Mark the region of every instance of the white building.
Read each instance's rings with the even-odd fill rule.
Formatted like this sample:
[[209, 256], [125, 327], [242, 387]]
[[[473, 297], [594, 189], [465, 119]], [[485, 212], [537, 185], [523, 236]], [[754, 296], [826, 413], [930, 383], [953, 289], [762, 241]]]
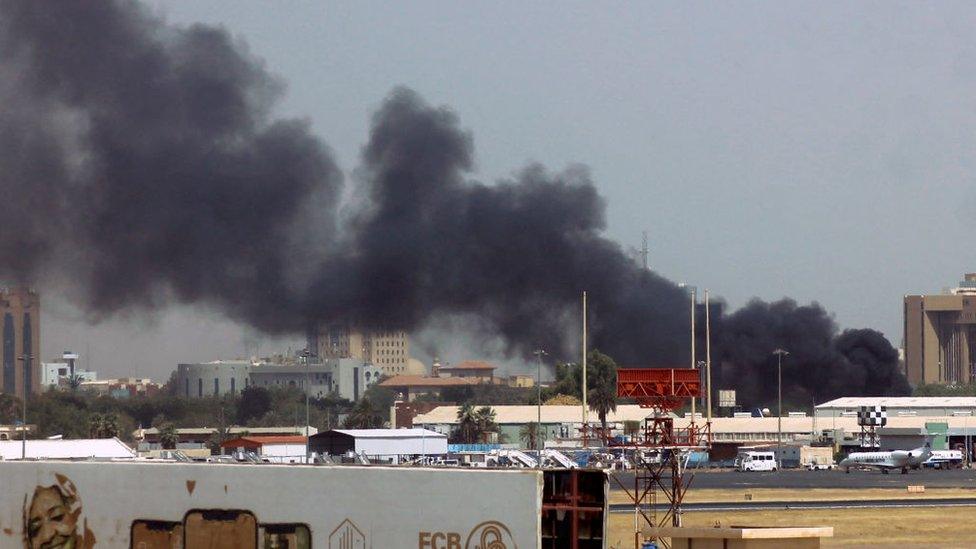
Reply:
[[403, 456], [415, 456], [444, 455], [448, 452], [446, 435], [425, 429], [334, 429], [310, 437], [310, 451], [325, 455], [343, 455], [350, 451], [373, 459], [388, 460], [398, 463]]
[[820, 417], [849, 417], [856, 418], [859, 408], [863, 406], [885, 406], [888, 419], [899, 417], [956, 417], [976, 415], [976, 397], [841, 397], [815, 406], [815, 416]]
[[[136, 452], [117, 438], [105, 439], [80, 439], [74, 440], [56, 439], [26, 440], [26, 459], [129, 459], [137, 457]], [[21, 460], [23, 450], [22, 441], [16, 440], [0, 441], [0, 460]]]
[[307, 440], [305, 436], [292, 435], [290, 436], [244, 436], [226, 441], [221, 444], [222, 453], [227, 454], [239, 451], [252, 451], [262, 458], [272, 463], [305, 463], [306, 449]]

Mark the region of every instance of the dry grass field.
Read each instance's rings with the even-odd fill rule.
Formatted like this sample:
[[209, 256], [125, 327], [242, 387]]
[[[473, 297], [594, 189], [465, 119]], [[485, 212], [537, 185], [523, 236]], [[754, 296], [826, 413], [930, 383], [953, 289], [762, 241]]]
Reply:
[[[937, 508], [849, 509], [718, 512], [689, 512], [684, 515], [684, 524], [688, 526], [714, 526], [717, 522], [724, 526], [834, 526], [834, 537], [823, 540], [823, 547], [833, 547], [870, 549], [915, 547], [968, 548], [976, 547], [976, 521], [972, 520], [976, 508], [964, 507]], [[610, 515], [609, 546], [619, 549], [630, 549], [633, 545], [634, 518], [632, 514], [618, 513]]]

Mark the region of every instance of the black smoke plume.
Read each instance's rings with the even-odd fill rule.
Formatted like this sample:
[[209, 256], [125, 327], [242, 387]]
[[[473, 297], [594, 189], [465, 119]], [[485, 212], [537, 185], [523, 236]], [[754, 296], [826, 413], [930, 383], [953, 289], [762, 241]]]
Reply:
[[[0, 1], [0, 223], [0, 275], [18, 282], [39, 280], [73, 290], [95, 318], [174, 302], [207, 304], [235, 319], [271, 333], [301, 333], [310, 322], [320, 321], [414, 330], [445, 314], [475, 318], [484, 332], [503, 337], [511, 354], [527, 356], [540, 346], [566, 358], [577, 340], [579, 290], [590, 291], [593, 344], [626, 364], [687, 365], [688, 297], [677, 285], [635, 265], [619, 247], [605, 237], [604, 205], [585, 167], [555, 172], [534, 165], [491, 185], [472, 181], [473, 141], [450, 109], [431, 107], [409, 89], [395, 89], [374, 116], [355, 181], [353, 213], [340, 219], [342, 176], [326, 146], [309, 131], [307, 121], [275, 119], [270, 113], [283, 86], [225, 30], [202, 25], [173, 27], [133, 1], [44, 2]], [[827, 397], [877, 383], [880, 391], [902, 390], [887, 341], [871, 331], [840, 335], [822, 308], [757, 302], [726, 318], [716, 317], [717, 352], [737, 373], [728, 383], [765, 392], [770, 346], [789, 346], [798, 365], [788, 377], [796, 387]]]

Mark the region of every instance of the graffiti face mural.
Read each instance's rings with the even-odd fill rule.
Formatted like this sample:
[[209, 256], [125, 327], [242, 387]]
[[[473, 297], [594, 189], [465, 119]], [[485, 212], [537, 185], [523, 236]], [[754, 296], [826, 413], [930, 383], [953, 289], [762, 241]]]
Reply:
[[80, 520], [82, 513], [82, 503], [72, 482], [64, 475], [55, 475], [56, 483], [49, 486], [37, 486], [30, 500], [25, 503], [24, 516], [24, 541], [26, 549], [90, 549], [94, 544], [94, 537], [84, 521]]

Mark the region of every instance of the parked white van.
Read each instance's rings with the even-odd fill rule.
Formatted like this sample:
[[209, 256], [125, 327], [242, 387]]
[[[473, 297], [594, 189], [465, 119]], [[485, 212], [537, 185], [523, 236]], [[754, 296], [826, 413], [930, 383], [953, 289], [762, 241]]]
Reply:
[[776, 471], [777, 467], [774, 452], [757, 452], [749, 451], [740, 453], [736, 459], [736, 471]]

